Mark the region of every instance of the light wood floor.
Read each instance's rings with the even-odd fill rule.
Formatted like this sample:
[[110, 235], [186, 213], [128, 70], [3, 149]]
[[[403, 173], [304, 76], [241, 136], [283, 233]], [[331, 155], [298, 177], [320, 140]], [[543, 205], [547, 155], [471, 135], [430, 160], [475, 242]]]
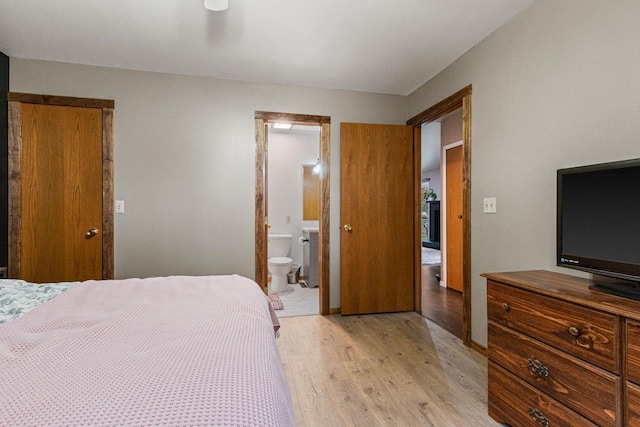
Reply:
[[460, 340], [415, 312], [401, 313], [357, 316], [310, 316], [282, 318], [280, 336], [277, 341], [287, 379], [289, 383], [297, 422], [301, 426], [498, 426], [487, 414], [486, 358], [462, 344]]

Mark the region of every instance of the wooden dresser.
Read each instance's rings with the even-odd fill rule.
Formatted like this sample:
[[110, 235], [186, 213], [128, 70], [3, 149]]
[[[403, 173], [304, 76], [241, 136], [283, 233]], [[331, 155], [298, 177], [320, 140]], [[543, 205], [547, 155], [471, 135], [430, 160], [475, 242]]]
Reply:
[[640, 426], [640, 302], [589, 290], [590, 280], [547, 271], [522, 271], [516, 272], [482, 274], [487, 279], [488, 339], [488, 383], [489, 413], [496, 421], [514, 426]]

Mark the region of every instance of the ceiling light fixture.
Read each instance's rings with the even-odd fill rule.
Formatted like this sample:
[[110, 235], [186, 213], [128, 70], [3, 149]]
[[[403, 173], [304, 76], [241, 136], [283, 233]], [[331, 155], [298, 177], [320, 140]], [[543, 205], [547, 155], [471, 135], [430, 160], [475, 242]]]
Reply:
[[273, 128], [276, 129], [284, 129], [289, 130], [292, 128], [293, 124], [292, 123], [288, 123], [277, 122], [273, 123]]
[[204, 0], [204, 7], [209, 10], [214, 11], [222, 11], [227, 10], [229, 1], [227, 0]]

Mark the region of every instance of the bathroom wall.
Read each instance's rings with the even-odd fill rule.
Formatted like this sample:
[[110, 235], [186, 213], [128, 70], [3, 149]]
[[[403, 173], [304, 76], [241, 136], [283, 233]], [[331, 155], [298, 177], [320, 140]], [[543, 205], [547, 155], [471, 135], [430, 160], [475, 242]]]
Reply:
[[302, 130], [289, 130], [269, 129], [268, 138], [268, 216], [271, 227], [268, 233], [279, 234], [292, 234], [293, 238], [290, 256], [294, 263], [303, 264], [303, 246], [298, 243], [298, 238], [302, 236], [302, 226], [317, 226], [319, 221], [303, 221], [303, 165], [315, 164], [319, 156], [319, 149], [320, 133], [318, 127], [307, 126]]

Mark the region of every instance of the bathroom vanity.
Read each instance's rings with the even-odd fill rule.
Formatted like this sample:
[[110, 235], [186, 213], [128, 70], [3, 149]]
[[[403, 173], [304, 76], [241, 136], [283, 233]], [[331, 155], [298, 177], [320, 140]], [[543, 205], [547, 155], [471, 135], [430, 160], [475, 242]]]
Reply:
[[307, 241], [303, 249], [303, 273], [307, 284], [309, 288], [313, 288], [318, 287], [319, 281], [319, 254], [318, 250], [319, 246], [319, 229], [316, 227], [303, 227], [303, 238], [307, 240]]

